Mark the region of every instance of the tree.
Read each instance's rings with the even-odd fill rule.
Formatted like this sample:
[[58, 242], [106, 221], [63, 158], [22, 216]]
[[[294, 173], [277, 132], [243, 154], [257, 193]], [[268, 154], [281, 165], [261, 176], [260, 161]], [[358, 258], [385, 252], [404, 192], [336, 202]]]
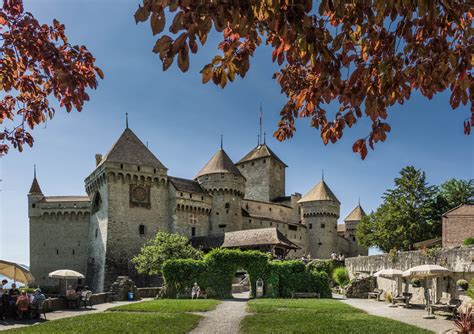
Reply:
[[443, 213], [461, 204], [467, 203], [470, 198], [474, 197], [474, 180], [458, 180], [453, 178], [440, 185], [439, 190], [439, 195], [443, 202], [444, 208], [444, 212]]
[[[280, 112], [281, 118], [275, 137], [281, 141], [292, 137], [296, 131], [295, 122], [296, 117], [311, 118], [310, 125], [320, 130], [323, 143], [334, 143], [342, 137], [344, 129], [352, 126], [365, 116], [372, 122], [372, 129], [368, 136], [357, 140], [352, 147], [364, 159], [367, 154], [367, 145], [373, 149], [376, 142], [385, 140], [391, 129], [386, 120], [388, 108], [396, 103], [403, 104], [415, 90], [430, 100], [434, 95], [447, 89], [451, 90], [450, 104], [453, 109], [471, 102], [471, 116], [464, 120], [464, 131], [468, 135], [474, 122], [474, 82], [472, 72], [474, 35], [472, 29], [473, 7], [467, 1], [393, 0], [321, 0], [315, 9], [311, 0], [219, 1], [145, 0], [135, 14], [136, 23], [150, 20], [153, 35], [162, 33], [166, 24], [165, 9], [175, 14], [169, 26], [170, 35], [160, 35], [153, 48], [153, 52], [159, 55], [165, 71], [171, 66], [175, 57], [179, 68], [184, 72], [189, 69], [189, 54], [198, 52], [198, 41], [204, 46], [212, 29], [224, 35], [218, 46], [223, 54], [215, 56], [201, 71], [203, 84], [211, 81], [223, 88], [237, 76], [244, 77], [250, 66], [250, 58], [262, 43], [273, 47], [272, 60], [280, 65], [282, 69], [274, 75], [288, 99]], [[330, 116], [325, 108], [331, 103], [339, 103], [338, 113]]]
[[89, 96], [86, 92], [87, 88], [97, 88], [96, 74], [103, 79], [103, 72], [95, 65], [95, 59], [85, 46], [71, 46], [65, 34], [65, 26], [54, 20], [52, 26], [39, 23], [31, 13], [24, 11], [22, 0], [4, 0], [0, 13], [0, 50], [1, 54], [0, 63], [0, 89], [2, 96], [0, 103], [0, 124], [8, 120], [12, 127], [6, 128], [0, 132], [0, 156], [6, 154], [11, 146], [21, 152], [25, 144], [32, 146], [34, 140], [29, 130], [53, 117], [55, 110], [50, 103], [51, 95], [60, 102], [60, 106], [65, 107], [68, 113], [74, 108], [81, 111], [85, 101], [89, 101]]
[[154, 275], [160, 274], [163, 263], [167, 260], [172, 259], [202, 259], [202, 252], [192, 247], [185, 236], [163, 232], [158, 232], [154, 239], [150, 240], [147, 244], [143, 246], [139, 254], [132, 259], [133, 262], [138, 272], [143, 274]]
[[427, 185], [425, 173], [416, 169], [412, 165], [402, 169], [399, 177], [395, 179], [395, 188], [387, 190], [383, 196], [383, 203], [376, 211], [365, 217], [357, 227], [356, 234], [358, 242], [367, 247], [377, 247], [386, 253], [394, 248], [398, 250], [412, 250], [414, 243], [439, 236], [440, 230], [440, 216], [436, 213], [436, 199], [437, 187]]

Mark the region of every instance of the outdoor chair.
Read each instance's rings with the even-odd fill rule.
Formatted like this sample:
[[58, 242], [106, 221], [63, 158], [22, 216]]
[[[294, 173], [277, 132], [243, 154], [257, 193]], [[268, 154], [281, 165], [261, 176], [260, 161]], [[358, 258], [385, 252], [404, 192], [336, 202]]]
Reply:
[[81, 298], [81, 302], [82, 302], [85, 308], [87, 308], [88, 303], [89, 305], [92, 309], [92, 303], [91, 299], [92, 293], [91, 291], [87, 291], [85, 295]]
[[405, 308], [409, 308], [410, 303], [409, 305], [411, 299], [412, 299], [413, 294], [411, 293], [406, 293], [406, 292], [401, 295], [397, 296], [392, 299], [393, 304], [398, 303], [396, 302], [405, 304]]
[[46, 309], [49, 309], [49, 300], [40, 300], [38, 301], [37, 301], [34, 308], [32, 308], [32, 311], [33, 317], [37, 318], [41, 318], [41, 313], [46, 321], [47, 320], [46, 315]]
[[444, 312], [449, 313], [454, 317], [456, 317], [458, 308], [461, 304], [463, 302], [459, 299], [453, 299], [455, 298], [451, 299], [446, 303], [439, 303], [430, 305], [431, 309], [431, 313], [434, 315], [435, 311], [440, 311]]
[[383, 293], [383, 290], [381, 289], [377, 289], [376, 287], [373, 292], [369, 292], [368, 295], [368, 299], [374, 298], [377, 300], [375, 301], [380, 301], [380, 298]]
[[17, 306], [17, 313], [19, 318], [21, 319], [26, 318], [28, 317], [29, 305], [29, 301], [27, 300], [23, 300], [19, 302]]
[[68, 308], [71, 308], [71, 306], [75, 308], [78, 308], [80, 301], [80, 296], [70, 296], [66, 297]]

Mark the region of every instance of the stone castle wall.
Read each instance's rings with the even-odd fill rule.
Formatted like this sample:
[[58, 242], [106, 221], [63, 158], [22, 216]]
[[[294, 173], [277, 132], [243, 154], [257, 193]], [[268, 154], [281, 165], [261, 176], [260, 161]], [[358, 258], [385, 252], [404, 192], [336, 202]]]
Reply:
[[359, 277], [360, 278], [371, 276], [376, 272], [383, 269], [393, 268], [404, 271], [416, 266], [426, 264], [437, 264], [447, 268], [453, 272], [449, 277], [438, 278], [423, 281], [423, 287], [414, 289], [409, 280], [396, 279], [377, 278], [377, 284], [380, 289], [393, 294], [404, 292], [408, 292], [413, 293], [413, 303], [424, 303], [424, 287], [430, 288], [435, 301], [445, 301], [451, 298], [459, 298], [464, 296], [464, 293], [460, 293], [456, 286], [456, 281], [459, 279], [471, 280], [474, 276], [474, 246], [469, 247], [462, 247], [440, 250], [400, 252], [393, 257], [388, 254], [355, 257], [346, 259], [345, 264], [349, 271], [351, 278]]

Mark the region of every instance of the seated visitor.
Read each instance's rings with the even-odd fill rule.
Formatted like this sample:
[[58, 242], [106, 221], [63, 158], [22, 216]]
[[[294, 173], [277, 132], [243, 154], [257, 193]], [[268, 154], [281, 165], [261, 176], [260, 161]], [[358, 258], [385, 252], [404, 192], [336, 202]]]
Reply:
[[334, 250], [331, 254], [331, 259], [334, 260], [338, 260], [337, 253], [335, 253]]
[[69, 299], [73, 299], [77, 298], [77, 294], [75, 289], [70, 285], [69, 284], [68, 290], [66, 292], [66, 297]]
[[17, 288], [16, 284], [14, 283], [13, 283], [10, 290], [8, 294], [10, 299], [13, 303], [17, 301], [15, 300], [20, 296], [20, 292]]
[[198, 282], [195, 282], [192, 288], [191, 295], [192, 299], [198, 299], [199, 297], [200, 292], [200, 288], [197, 283]]
[[8, 304], [8, 297], [6, 293], [3, 288], [3, 285], [0, 285], [0, 320], [4, 320], [5, 318], [5, 314], [7, 310]]
[[6, 289], [6, 286], [8, 282], [6, 279], [3, 279], [1, 285], [2, 283], [3, 288]]
[[20, 318], [28, 313], [29, 307], [29, 303], [30, 301], [26, 291], [22, 291], [21, 293], [22, 294], [18, 296], [16, 300], [17, 311]]
[[46, 300], [46, 297], [42, 292], [40, 288], [37, 288], [32, 295], [31, 306], [33, 311], [33, 315], [36, 317], [38, 317], [40, 316], [40, 312], [41, 310], [39, 309], [41, 302]]

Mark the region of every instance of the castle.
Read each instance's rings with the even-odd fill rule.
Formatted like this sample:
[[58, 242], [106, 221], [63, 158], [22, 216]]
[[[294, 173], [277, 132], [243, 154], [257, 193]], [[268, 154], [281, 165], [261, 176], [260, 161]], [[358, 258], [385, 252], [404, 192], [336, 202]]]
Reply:
[[118, 275], [136, 275], [130, 259], [138, 253], [146, 241], [154, 237], [158, 230], [181, 234], [193, 240], [232, 235], [234, 245], [241, 245], [239, 232], [262, 239], [276, 238], [290, 248], [286, 254], [288, 258], [298, 258], [309, 255], [313, 258], [329, 258], [332, 252], [343, 253], [347, 257], [367, 254], [367, 250], [356, 243], [355, 228], [365, 214], [359, 203], [347, 217], [344, 224], [337, 224], [340, 213], [340, 202], [323, 179], [303, 196], [298, 193], [285, 196], [285, 170], [288, 166], [264, 143], [260, 143], [235, 164], [221, 147], [192, 180], [169, 176], [167, 169], [127, 126], [117, 141], [105, 156], [96, 154], [96, 167], [85, 180], [86, 196], [47, 196], [43, 194], [35, 174], [28, 196], [28, 209], [30, 229], [30, 267], [38, 285], [57, 285], [57, 280], [48, 279], [48, 273], [58, 269], [73, 269], [86, 275], [86, 283], [96, 292], [107, 290]]

